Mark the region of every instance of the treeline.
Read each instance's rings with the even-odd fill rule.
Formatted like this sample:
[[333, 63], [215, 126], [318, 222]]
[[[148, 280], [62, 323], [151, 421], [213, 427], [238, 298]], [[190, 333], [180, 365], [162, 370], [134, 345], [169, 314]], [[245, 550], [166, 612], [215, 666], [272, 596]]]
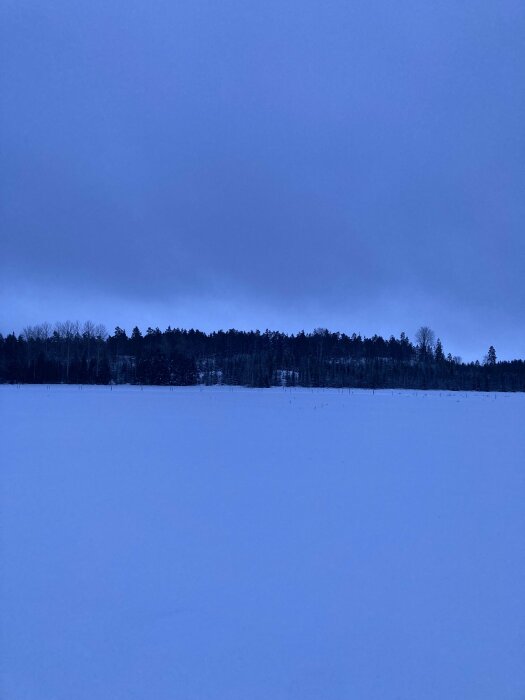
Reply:
[[429, 327], [420, 328], [413, 343], [403, 332], [399, 338], [366, 337], [336, 333], [323, 329], [291, 335], [270, 331], [217, 331], [209, 334], [196, 330], [148, 328], [144, 335], [137, 326], [128, 334], [118, 327], [109, 335], [103, 326], [88, 322], [82, 325], [70, 321], [52, 326], [45, 324], [27, 328], [19, 335], [0, 336], [0, 383], [134, 384], [155, 385], [229, 384], [256, 387], [286, 386], [430, 389], [493, 391], [525, 391], [525, 363], [521, 360], [498, 362], [492, 345], [482, 362], [463, 363], [460, 358], [445, 354], [442, 344]]

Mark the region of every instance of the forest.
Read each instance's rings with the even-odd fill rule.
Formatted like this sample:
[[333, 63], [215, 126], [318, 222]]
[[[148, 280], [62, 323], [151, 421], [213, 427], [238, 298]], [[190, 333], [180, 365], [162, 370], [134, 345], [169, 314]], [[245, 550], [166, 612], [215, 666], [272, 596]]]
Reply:
[[429, 327], [420, 327], [413, 342], [404, 333], [385, 339], [378, 335], [364, 337], [356, 333], [349, 335], [319, 328], [309, 333], [286, 334], [274, 331], [219, 331], [207, 333], [196, 330], [148, 328], [144, 334], [136, 326], [130, 334], [118, 326], [110, 335], [102, 325], [68, 321], [52, 325], [45, 323], [25, 328], [21, 334], [0, 335], [0, 383], [32, 383], [168, 385], [221, 384], [254, 387], [284, 386], [425, 389], [492, 391], [525, 391], [525, 364], [524, 360], [498, 361], [493, 345], [482, 360], [466, 363], [459, 357], [446, 354], [442, 344]]

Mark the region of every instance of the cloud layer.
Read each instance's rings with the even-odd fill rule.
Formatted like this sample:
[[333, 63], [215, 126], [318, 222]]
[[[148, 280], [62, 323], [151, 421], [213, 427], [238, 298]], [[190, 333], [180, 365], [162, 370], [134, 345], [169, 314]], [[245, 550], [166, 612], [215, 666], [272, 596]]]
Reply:
[[189, 325], [225, 326], [230, 318], [247, 327], [273, 320], [286, 326], [337, 323], [352, 331], [359, 321], [380, 332], [412, 331], [420, 323], [441, 323], [438, 333], [474, 352], [499, 339], [510, 355], [525, 355], [524, 307], [525, 213], [525, 92], [521, 75], [525, 57], [525, 13], [520, 2], [468, 3], [313, 2], [105, 2], [4, 3], [1, 35], [3, 50], [1, 131], [2, 325], [32, 321], [84, 307], [110, 324], [136, 313], [165, 320], [170, 313], [188, 318]]

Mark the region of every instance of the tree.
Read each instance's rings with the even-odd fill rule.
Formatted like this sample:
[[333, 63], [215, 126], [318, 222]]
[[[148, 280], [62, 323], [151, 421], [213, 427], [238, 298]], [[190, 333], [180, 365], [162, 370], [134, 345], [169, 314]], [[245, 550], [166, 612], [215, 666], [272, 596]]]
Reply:
[[484, 364], [486, 365], [493, 366], [495, 365], [497, 360], [495, 348], [491, 345], [489, 348], [488, 352], [484, 359]]
[[435, 343], [435, 335], [432, 329], [427, 326], [421, 326], [418, 330], [416, 334], [416, 341], [418, 345], [420, 354], [422, 358], [426, 358], [427, 356], [432, 355]]
[[108, 338], [108, 342], [110, 347], [113, 351], [116, 358], [120, 354], [124, 354], [127, 344], [128, 338], [125, 330], [120, 328], [119, 326], [116, 326], [113, 336]]
[[436, 345], [435, 352], [435, 358], [436, 362], [441, 363], [445, 361], [445, 356], [442, 345], [441, 340], [438, 338]]
[[132, 331], [131, 338], [132, 342], [133, 341], [139, 342], [142, 338], [142, 334], [138, 326], [135, 326]]
[[66, 382], [69, 382], [69, 376], [71, 360], [71, 345], [74, 340], [79, 337], [79, 325], [78, 321], [73, 322], [68, 320], [62, 323], [58, 322], [55, 327], [59, 338], [66, 343]]
[[96, 335], [96, 327], [94, 323], [88, 320], [83, 324], [82, 331], [82, 337], [84, 341], [85, 345], [86, 353], [86, 358], [88, 362], [91, 358], [91, 348], [94, 342]]

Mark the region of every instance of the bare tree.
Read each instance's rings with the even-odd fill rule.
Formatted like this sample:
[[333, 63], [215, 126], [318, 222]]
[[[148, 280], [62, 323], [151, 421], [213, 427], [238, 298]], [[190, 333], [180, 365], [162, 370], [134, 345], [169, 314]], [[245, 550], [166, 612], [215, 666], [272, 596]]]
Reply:
[[65, 342], [66, 348], [66, 381], [69, 381], [70, 358], [71, 354], [71, 344], [79, 335], [79, 325], [78, 321], [73, 322], [69, 320], [61, 323], [58, 321], [55, 327], [60, 338]]
[[91, 339], [95, 337], [96, 326], [95, 325], [92, 321], [88, 320], [83, 325], [82, 330], [82, 334], [84, 338], [88, 338]]
[[94, 331], [95, 333], [95, 337], [98, 339], [105, 341], [108, 337], [108, 333], [106, 327], [102, 324], [97, 324]]
[[35, 327], [38, 340], [44, 344], [46, 356], [48, 351], [48, 342], [52, 335], [51, 324], [44, 322]]
[[22, 332], [22, 336], [26, 342], [30, 342], [28, 341], [33, 340], [36, 338], [36, 329], [31, 326], [27, 326], [23, 328]]
[[94, 323], [88, 320], [83, 324], [82, 331], [82, 336], [86, 344], [86, 354], [88, 362], [91, 358], [91, 346], [96, 337], [96, 327]]
[[432, 329], [427, 326], [421, 326], [416, 333], [416, 340], [419, 350], [420, 354], [424, 357], [432, 354], [435, 346], [435, 335]]

